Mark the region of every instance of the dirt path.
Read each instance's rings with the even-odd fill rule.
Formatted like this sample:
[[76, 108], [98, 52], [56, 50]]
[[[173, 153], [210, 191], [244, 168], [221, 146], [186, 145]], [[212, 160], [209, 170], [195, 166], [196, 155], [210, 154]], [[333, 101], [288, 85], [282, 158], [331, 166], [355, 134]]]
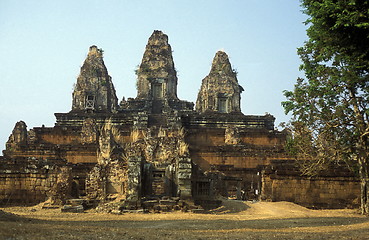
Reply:
[[43, 210], [41, 206], [27, 207], [15, 207], [3, 208], [2, 210], [16, 215], [0, 213], [0, 239], [107, 239], [111, 240], [118, 239], [369, 239], [369, 218], [361, 216], [354, 210], [312, 210], [287, 202], [260, 202], [254, 203], [238, 201], [226, 201], [223, 207], [214, 210], [208, 214], [177, 213], [147, 214], [131, 214], [117, 215], [97, 213], [91, 210], [86, 213], [61, 213], [59, 209]]

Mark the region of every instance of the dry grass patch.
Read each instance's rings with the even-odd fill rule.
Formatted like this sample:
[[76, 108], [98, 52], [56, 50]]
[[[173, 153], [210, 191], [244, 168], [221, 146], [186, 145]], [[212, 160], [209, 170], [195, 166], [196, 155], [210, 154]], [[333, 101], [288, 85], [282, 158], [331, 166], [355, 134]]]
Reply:
[[0, 239], [107, 239], [111, 240], [118, 239], [369, 239], [369, 219], [358, 214], [356, 210], [311, 210], [291, 203], [283, 202], [272, 203], [262, 202], [255, 203], [236, 201], [226, 201], [223, 207], [209, 214], [196, 214], [179, 212], [156, 214], [131, 214], [117, 215], [97, 213], [92, 210], [85, 213], [61, 213], [59, 209], [43, 209], [39, 206], [29, 207], [18, 207], [4, 208], [3, 210], [20, 216], [5, 222], [0, 216]]

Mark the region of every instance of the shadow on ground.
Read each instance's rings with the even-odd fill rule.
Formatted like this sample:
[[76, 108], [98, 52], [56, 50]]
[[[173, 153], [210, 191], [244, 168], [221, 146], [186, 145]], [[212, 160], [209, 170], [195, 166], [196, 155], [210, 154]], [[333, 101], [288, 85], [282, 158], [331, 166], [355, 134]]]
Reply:
[[[220, 219], [201, 219], [201, 216], [205, 217], [209, 215], [199, 215], [199, 219], [187, 220], [153, 220], [139, 221], [123, 220], [73, 221], [73, 214], [70, 214], [71, 221], [50, 221], [34, 219], [23, 219], [20, 217], [13, 220], [4, 221], [0, 220], [0, 239], [35, 239], [39, 240], [46, 239], [107, 239], [111, 240], [120, 239], [218, 239], [366, 239], [369, 228], [369, 218], [359, 217], [323, 217], [301, 218], [277, 219], [230, 220]], [[345, 230], [345, 226], [353, 225], [363, 223], [365, 224], [354, 230], [349, 227]], [[323, 228], [331, 226], [335, 227], [328, 230]], [[308, 228], [301, 232], [300, 228]]]
[[70, 226], [103, 227], [112, 228], [117, 227], [122, 228], [145, 229], [159, 229], [182, 230], [228, 230], [245, 228], [250, 229], [271, 229], [294, 228], [309, 227], [344, 226], [369, 222], [369, 218], [355, 217], [346, 218], [344, 217], [324, 217], [302, 218], [276, 219], [244, 220], [201, 220], [197, 219], [185, 220], [149, 220], [141, 221], [119, 220], [97, 221], [49, 221], [33, 219], [19, 218], [14, 221], [22, 221], [34, 224], [59, 225]]

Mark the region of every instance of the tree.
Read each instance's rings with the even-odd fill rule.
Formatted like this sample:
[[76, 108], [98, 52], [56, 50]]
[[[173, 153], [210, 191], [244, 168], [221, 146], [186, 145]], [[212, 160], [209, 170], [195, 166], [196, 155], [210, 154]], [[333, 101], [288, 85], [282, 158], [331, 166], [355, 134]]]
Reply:
[[302, 64], [300, 68], [305, 74], [305, 78], [299, 78], [292, 91], [283, 91], [287, 100], [282, 103], [286, 113], [292, 113], [291, 124], [294, 138], [288, 143], [290, 151], [295, 153], [297, 157], [305, 159], [305, 166], [311, 166], [304, 169], [309, 173], [321, 168], [332, 162], [344, 162], [356, 169], [360, 176], [361, 188], [361, 208], [363, 214], [369, 214], [369, 78], [369, 2], [362, 0], [301, 0], [302, 6], [308, 17], [306, 23], [308, 27], [307, 31], [308, 39], [298, 51]]

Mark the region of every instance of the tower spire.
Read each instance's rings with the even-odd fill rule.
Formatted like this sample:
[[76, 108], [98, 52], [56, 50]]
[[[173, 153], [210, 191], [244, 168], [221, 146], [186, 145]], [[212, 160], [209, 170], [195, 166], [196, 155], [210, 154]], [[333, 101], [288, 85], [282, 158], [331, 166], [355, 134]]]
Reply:
[[168, 42], [168, 36], [161, 31], [155, 30], [149, 39], [140, 65], [137, 71], [138, 82], [137, 87], [138, 92], [136, 97], [139, 99], [178, 99], [177, 94], [177, 76], [173, 60], [171, 47]]
[[211, 69], [209, 74], [202, 80], [202, 84], [198, 96], [196, 104], [196, 110], [200, 112], [213, 111], [223, 113], [237, 112], [241, 112], [240, 103], [240, 95], [243, 89], [238, 83], [236, 72], [232, 68], [227, 54], [222, 51], [218, 51], [215, 56], [213, 60]]
[[73, 93], [73, 98], [72, 111], [94, 111], [111, 112], [117, 110], [117, 99], [115, 89], [103, 60], [103, 50], [94, 45], [89, 48], [88, 54], [81, 68]]

